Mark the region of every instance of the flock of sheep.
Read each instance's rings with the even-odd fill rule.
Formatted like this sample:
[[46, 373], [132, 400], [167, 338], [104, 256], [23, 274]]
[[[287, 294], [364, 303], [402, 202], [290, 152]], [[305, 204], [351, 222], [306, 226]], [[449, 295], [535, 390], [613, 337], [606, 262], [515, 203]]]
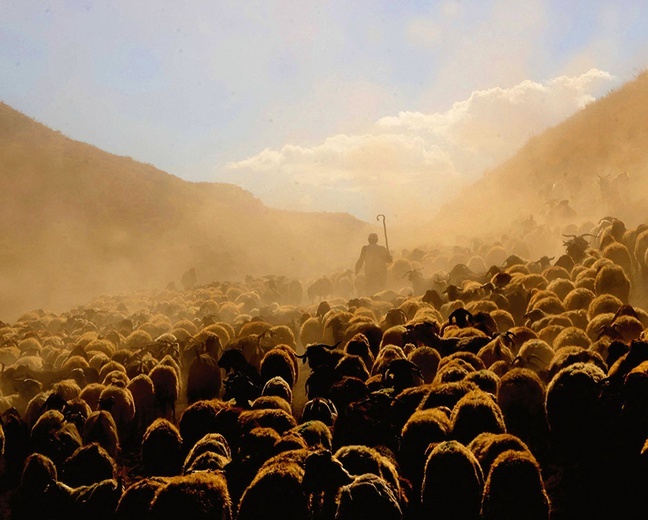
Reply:
[[[363, 296], [363, 280], [347, 270], [304, 285], [284, 277], [249, 278], [242, 282], [195, 284], [195, 276], [180, 291], [170, 288], [156, 295], [107, 296], [63, 314], [32, 311], [13, 324], [0, 323], [0, 453], [0, 515], [18, 519], [179, 519], [511, 519], [640, 518], [648, 513], [644, 498], [648, 484], [648, 313], [641, 306], [647, 291], [648, 225], [629, 229], [617, 218], [608, 219], [559, 230], [537, 225], [520, 237], [507, 236], [492, 244], [474, 240], [469, 247], [406, 251], [390, 266], [389, 287], [377, 294]], [[531, 241], [557, 233], [566, 251], [560, 257], [530, 259]]]

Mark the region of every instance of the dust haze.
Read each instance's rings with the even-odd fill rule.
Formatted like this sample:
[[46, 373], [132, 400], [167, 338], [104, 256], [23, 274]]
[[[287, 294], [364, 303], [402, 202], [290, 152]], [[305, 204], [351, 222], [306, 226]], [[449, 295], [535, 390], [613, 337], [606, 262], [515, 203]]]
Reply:
[[[377, 232], [384, 244], [383, 229], [374, 216], [386, 214], [390, 246], [397, 259], [416, 247], [426, 251], [471, 244], [476, 239], [502, 243], [530, 258], [563, 253], [561, 234], [582, 232], [582, 225], [612, 214], [632, 226], [648, 221], [646, 207], [648, 150], [648, 78], [646, 74], [592, 103], [591, 86], [597, 82], [608, 85], [609, 76], [597, 70], [578, 77], [481, 92], [441, 115], [404, 113], [378, 121], [372, 131], [361, 135], [335, 136], [313, 147], [291, 145], [228, 165], [232, 183], [190, 183], [129, 158], [119, 157], [75, 141], [41, 125], [5, 105], [0, 106], [0, 143], [2, 243], [0, 249], [0, 320], [9, 321], [34, 308], [59, 312], [88, 302], [99, 295], [164, 290], [171, 282], [179, 288], [182, 273], [195, 267], [199, 284], [271, 275], [310, 280], [351, 269], [369, 232]], [[551, 99], [570, 100], [567, 106], [546, 115], [539, 108]], [[531, 135], [539, 120], [550, 129]], [[575, 109], [576, 113], [561, 123], [560, 115]], [[520, 98], [533, 101], [517, 107]]]

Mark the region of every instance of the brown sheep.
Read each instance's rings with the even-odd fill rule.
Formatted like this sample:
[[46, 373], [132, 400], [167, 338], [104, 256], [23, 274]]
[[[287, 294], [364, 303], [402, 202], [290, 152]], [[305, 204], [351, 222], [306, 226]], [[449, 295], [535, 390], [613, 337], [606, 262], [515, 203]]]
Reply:
[[451, 437], [466, 445], [480, 433], [485, 432], [502, 433], [506, 433], [506, 427], [502, 411], [494, 400], [492, 396], [480, 390], [470, 392], [460, 399], [452, 410], [451, 421]]
[[464, 446], [456, 441], [445, 441], [436, 445], [430, 452], [425, 463], [424, 476], [421, 493], [421, 504], [422, 517], [449, 520], [453, 519], [478, 520], [484, 483], [483, 474], [479, 463], [473, 454]]
[[481, 508], [481, 519], [486, 520], [498, 520], [520, 518], [532, 520], [549, 520], [550, 502], [545, 489], [539, 465], [531, 454], [523, 451], [506, 451], [497, 457], [492, 465], [486, 481]]

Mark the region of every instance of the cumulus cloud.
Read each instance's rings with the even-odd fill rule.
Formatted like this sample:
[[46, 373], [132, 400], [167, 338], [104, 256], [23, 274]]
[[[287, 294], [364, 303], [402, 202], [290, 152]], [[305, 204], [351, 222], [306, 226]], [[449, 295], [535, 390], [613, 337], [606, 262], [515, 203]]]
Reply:
[[368, 219], [376, 212], [390, 213], [404, 219], [433, 211], [434, 207], [480, 176], [484, 171], [510, 156], [532, 135], [558, 123], [593, 100], [611, 87], [616, 79], [606, 72], [594, 69], [578, 76], [561, 76], [542, 83], [527, 80], [508, 88], [497, 87], [473, 92], [469, 98], [455, 103], [444, 113], [403, 112], [380, 118], [366, 131], [357, 135], [334, 135], [313, 146], [287, 144], [279, 149], [267, 149], [252, 157], [226, 165], [231, 174], [269, 204], [278, 207], [316, 211], [327, 210], [346, 211]]

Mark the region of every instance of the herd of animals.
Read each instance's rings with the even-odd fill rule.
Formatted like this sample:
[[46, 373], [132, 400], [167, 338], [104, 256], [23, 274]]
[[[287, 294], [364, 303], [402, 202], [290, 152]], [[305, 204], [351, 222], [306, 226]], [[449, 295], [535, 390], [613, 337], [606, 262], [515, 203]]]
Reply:
[[[170, 287], [159, 293], [100, 297], [91, 304], [60, 314], [33, 310], [13, 324], [0, 323], [1, 514], [16, 519], [339, 519], [511, 519], [644, 518], [648, 512], [644, 498], [648, 484], [648, 313], [643, 307], [648, 289], [648, 225], [629, 228], [619, 219], [607, 218], [597, 223], [559, 230], [538, 226], [518, 238], [507, 236], [491, 243], [474, 240], [469, 247], [405, 251], [390, 267], [388, 287], [378, 294], [363, 295], [362, 279], [345, 271], [304, 284], [284, 277], [247, 278], [244, 282], [190, 283], [180, 290]], [[529, 240], [553, 233], [564, 243], [564, 255], [531, 260]]]

